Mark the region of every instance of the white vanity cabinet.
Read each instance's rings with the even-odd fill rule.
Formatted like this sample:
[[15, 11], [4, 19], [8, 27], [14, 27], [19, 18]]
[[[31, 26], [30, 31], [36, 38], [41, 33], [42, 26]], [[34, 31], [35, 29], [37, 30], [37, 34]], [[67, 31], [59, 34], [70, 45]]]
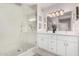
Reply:
[[78, 48], [78, 44], [77, 46], [78, 42], [77, 44], [78, 40], [78, 37], [74, 36], [67, 36], [61, 35], [63, 36], [58, 35], [57, 38], [57, 53], [58, 55], [69, 56], [77, 56], [78, 54], [78, 49], [77, 51]]
[[37, 46], [40, 48], [42, 48], [53, 53], [56, 53], [56, 36], [55, 35], [51, 36], [53, 35], [42, 34], [38, 34], [37, 37]]
[[78, 52], [78, 48], [79, 44], [78, 46], [79, 42], [78, 44], [79, 39], [78, 41], [79, 37], [75, 35], [69, 35], [57, 34], [49, 33], [51, 34], [47, 33], [41, 33], [37, 35], [37, 46], [46, 50], [57, 55], [62, 56], [78, 56], [79, 50]]
[[48, 40], [46, 35], [37, 35], [37, 46], [44, 49], [48, 50], [49, 48], [49, 47], [48, 44], [49, 46]]
[[57, 55], [66, 56], [77, 56], [78, 54], [78, 49], [77, 51], [78, 47], [77, 49], [77, 43], [72, 42], [68, 42], [60, 40], [57, 40]]

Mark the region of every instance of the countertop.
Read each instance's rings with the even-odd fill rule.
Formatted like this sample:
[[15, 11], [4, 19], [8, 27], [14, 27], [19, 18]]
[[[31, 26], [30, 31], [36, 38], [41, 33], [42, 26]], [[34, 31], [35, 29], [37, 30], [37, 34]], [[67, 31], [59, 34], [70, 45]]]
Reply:
[[44, 34], [55, 35], [61, 35], [72, 36], [79, 36], [79, 33], [73, 32], [66, 32], [60, 31], [55, 33], [49, 32], [37, 32], [37, 34]]

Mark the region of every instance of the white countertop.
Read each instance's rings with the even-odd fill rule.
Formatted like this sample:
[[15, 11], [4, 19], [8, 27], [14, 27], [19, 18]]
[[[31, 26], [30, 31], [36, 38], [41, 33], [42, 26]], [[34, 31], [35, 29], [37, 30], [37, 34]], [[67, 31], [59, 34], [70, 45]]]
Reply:
[[36, 33], [45, 34], [49, 34], [54, 35], [52, 34], [59, 35], [63, 35], [74, 36], [79, 36], [79, 33], [72, 32], [66, 31], [61, 31], [53, 33], [51, 31], [49, 32], [38, 32]]

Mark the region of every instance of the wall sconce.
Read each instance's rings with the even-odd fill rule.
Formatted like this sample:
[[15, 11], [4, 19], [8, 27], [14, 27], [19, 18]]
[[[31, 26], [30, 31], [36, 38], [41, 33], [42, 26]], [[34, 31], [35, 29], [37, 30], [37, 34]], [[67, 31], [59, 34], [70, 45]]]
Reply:
[[64, 10], [60, 9], [59, 10], [53, 11], [52, 10], [48, 12], [48, 16], [50, 17], [54, 17], [63, 15], [64, 14]]

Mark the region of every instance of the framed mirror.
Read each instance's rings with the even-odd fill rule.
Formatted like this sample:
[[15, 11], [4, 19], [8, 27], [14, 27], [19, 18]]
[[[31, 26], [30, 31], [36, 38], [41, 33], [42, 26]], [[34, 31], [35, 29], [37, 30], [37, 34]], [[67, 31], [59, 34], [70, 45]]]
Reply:
[[57, 26], [57, 30], [55, 31], [71, 31], [72, 30], [71, 26], [72, 27], [71, 23], [72, 21], [72, 12], [70, 11], [65, 13], [64, 14], [64, 15], [56, 17], [47, 17], [47, 31], [52, 31], [52, 25], [54, 21], [56, 25]]

